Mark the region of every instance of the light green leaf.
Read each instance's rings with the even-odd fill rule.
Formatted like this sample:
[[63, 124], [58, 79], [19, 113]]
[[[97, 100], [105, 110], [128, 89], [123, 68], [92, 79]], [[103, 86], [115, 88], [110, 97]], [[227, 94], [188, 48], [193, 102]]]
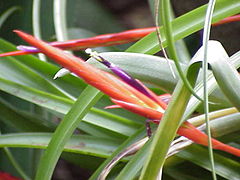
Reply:
[[[83, 135], [73, 135], [69, 140], [66, 145], [65, 145], [63, 150], [67, 152], [71, 152], [88, 155], [107, 158], [105, 157], [107, 157], [116, 149], [118, 145], [118, 144], [122, 142], [115, 139], [114, 140], [110, 138], [100, 138], [91, 136]], [[52, 133], [18, 133], [16, 134], [9, 134], [1, 135], [0, 138], [0, 147], [12, 147], [33, 148], [37, 148], [46, 149], [52, 137]]]

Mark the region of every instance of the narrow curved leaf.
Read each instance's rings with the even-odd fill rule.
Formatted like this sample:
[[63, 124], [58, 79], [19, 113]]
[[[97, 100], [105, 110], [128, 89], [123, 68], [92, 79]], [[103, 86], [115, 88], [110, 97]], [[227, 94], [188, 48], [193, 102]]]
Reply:
[[[217, 59], [213, 57], [209, 58], [209, 64], [211, 65], [212, 71], [217, 82], [222, 91], [225, 95], [235, 107], [239, 110], [240, 110], [240, 98], [239, 94], [240, 90], [240, 76], [236, 69], [232, 66], [228, 60], [227, 56], [223, 54], [221, 57]], [[212, 43], [212, 47], [211, 49], [212, 51], [216, 50], [217, 52], [215, 53], [219, 53], [223, 51], [221, 51], [221, 47], [222, 47], [220, 43]]]
[[[110, 138], [100, 138], [91, 136], [83, 135], [73, 135], [69, 140], [65, 146], [64, 151], [68, 152], [72, 152], [82, 154], [100, 157], [106, 158], [107, 157], [114, 151], [121, 142], [121, 141], [114, 139], [114, 140]], [[16, 134], [9, 134], [1, 135], [0, 138], [0, 147], [12, 147], [33, 148], [37, 148], [46, 149], [52, 137], [52, 133], [18, 133]]]
[[12, 15], [12, 14], [18, 10], [20, 10], [20, 7], [16, 6], [12, 7], [7, 10], [3, 13], [1, 14], [0, 19], [0, 29], [1, 27], [8, 17]]
[[48, 147], [40, 161], [39, 167], [36, 174], [36, 180], [44, 180], [51, 179], [51, 177], [57, 162], [63, 150], [65, 145], [78, 125], [82, 120], [82, 119], [87, 113], [90, 109], [99, 99], [102, 95], [98, 90], [89, 86], [80, 96], [66, 116], [64, 118], [54, 133], [52, 138], [48, 146]]

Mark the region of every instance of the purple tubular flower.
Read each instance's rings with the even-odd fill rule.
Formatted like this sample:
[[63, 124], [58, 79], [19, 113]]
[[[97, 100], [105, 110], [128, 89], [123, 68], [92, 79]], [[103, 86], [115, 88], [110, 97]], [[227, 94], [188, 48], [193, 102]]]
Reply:
[[136, 80], [133, 78], [126, 72], [112, 63], [103, 58], [104, 57], [99, 56], [99, 58], [102, 59], [98, 61], [100, 62], [110, 69], [112, 72], [125, 82], [139, 91], [150, 98], [154, 100], [155, 100], [152, 96], [145, 88], [145, 87]]
[[39, 50], [37, 48], [30, 46], [19, 45], [18, 47], [17, 45], [17, 49], [22, 51], [31, 52], [32, 53], [39, 52]]

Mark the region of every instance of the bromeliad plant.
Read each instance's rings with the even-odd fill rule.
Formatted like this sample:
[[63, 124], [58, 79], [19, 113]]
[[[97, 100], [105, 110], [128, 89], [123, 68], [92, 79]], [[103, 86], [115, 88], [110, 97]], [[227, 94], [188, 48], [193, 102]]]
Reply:
[[[31, 36], [24, 33], [20, 31], [14, 31], [26, 41], [35, 47], [41, 50], [41, 52], [54, 60], [62, 66], [66, 68], [78, 76], [85, 80], [85, 82], [95, 87], [111, 97], [111, 100], [120, 107], [121, 107], [130, 111], [138, 114], [147, 118], [152, 122], [159, 123], [162, 117], [167, 106], [167, 104], [159, 98], [150, 90], [139, 81], [133, 78], [125, 72], [111, 63], [104, 59], [100, 56], [95, 55], [97, 59], [113, 71], [121, 80], [103, 71], [97, 69], [93, 67], [81, 59], [64, 52], [38, 40], [36, 40]], [[189, 123], [185, 122], [183, 126], [178, 130], [178, 134], [184, 136], [197, 143], [204, 145], [208, 145], [206, 136]], [[213, 139], [213, 144], [215, 149], [219, 149], [233, 154], [240, 157], [240, 150], [221, 143]]]
[[[50, 43], [45, 43], [21, 31], [15, 31], [18, 35], [32, 46], [18, 46], [19, 51], [1, 54], [0, 56], [19, 55], [41, 52], [43, 53], [65, 68], [72, 72], [81, 78], [87, 83], [98, 89], [109, 96], [116, 105], [110, 106], [107, 108], [122, 108], [137, 114], [147, 119], [147, 126], [143, 136], [151, 136], [151, 129], [148, 122], [160, 124], [160, 129], [166, 125], [166, 121], [161, 122], [166, 109], [176, 109], [178, 118], [182, 117], [182, 113], [188, 101], [187, 97], [191, 98], [188, 90], [176, 92], [168, 108], [162, 96], [158, 96], [149, 89], [140, 81], [132, 77], [122, 69], [110, 62], [113, 59], [105, 57], [89, 50], [90, 55], [99, 61], [112, 71], [113, 75], [94, 67], [83, 60], [60, 49], [69, 50], [84, 49], [88, 47], [105, 46], [124, 43], [134, 41], [148, 34], [157, 28], [148, 28], [128, 31], [121, 33], [108, 35], [104, 35], [81, 40], [75, 40], [62, 43], [58, 42]], [[66, 143], [78, 125], [80, 121], [85, 115], [90, 107], [100, 98], [99, 92], [91, 88], [87, 88], [78, 99], [73, 107], [65, 117], [55, 132], [41, 161], [37, 172], [36, 179], [50, 179], [58, 159], [63, 149], [71, 151], [79, 144], [78, 141], [74, 141], [76, 146], [68, 146], [64, 147]], [[195, 127], [188, 120], [181, 124], [180, 122], [174, 122], [174, 119], [168, 118], [176, 124], [173, 126], [179, 128], [176, 133], [187, 138], [198, 144], [208, 146], [208, 139], [207, 135]], [[147, 144], [136, 155], [121, 173], [118, 178], [120, 179], [124, 176], [125, 180], [131, 174], [131, 178], [137, 175], [139, 169], [132, 173], [126, 173], [129, 166], [134, 167], [133, 162], [137, 163], [139, 168], [143, 167], [138, 164], [138, 160], [144, 157], [142, 152], [149, 152]], [[212, 138], [213, 148], [227, 152], [238, 157], [240, 156], [240, 150]], [[29, 100], [43, 105], [49, 103], [42, 99], [36, 99], [33, 97], [22, 96]], [[121, 150], [127, 149], [132, 143], [131, 139], [118, 150], [113, 157]], [[100, 167], [92, 177], [93, 180], [99, 175], [103, 167]], [[175, 98], [186, 97], [186, 100], [181, 101]], [[111, 166], [111, 159], [110, 164], [106, 162], [101, 166]], [[173, 137], [176, 132], [175, 127], [171, 132]], [[18, 90], [14, 91], [17, 96], [21, 96]], [[139, 157], [139, 154], [143, 156], [134, 162], [135, 157]], [[3, 86], [4, 89], [10, 83], [6, 82]], [[154, 157], [165, 159], [165, 156], [157, 156]], [[231, 113], [236, 113], [236, 109], [233, 108]], [[58, 101], [62, 99], [51, 96]], [[53, 107], [52, 110], [57, 110], [59, 107]], [[175, 114], [165, 115], [175, 117]], [[179, 83], [177, 89], [183, 84]], [[238, 108], [238, 103], [233, 104]], [[85, 143], [79, 145], [84, 147]], [[100, 175], [101, 178], [107, 175]], [[217, 80], [219, 76], [215, 74]], [[70, 101], [64, 101], [66, 104]], [[125, 55], [131, 56], [130, 53]], [[212, 66], [214, 72], [214, 70], [215, 66]], [[24, 92], [29, 92], [29, 89]], [[154, 131], [153, 136], [156, 135]], [[164, 147], [157, 147], [160, 149]], [[4, 141], [1, 143], [4, 145]], [[86, 152], [92, 152], [90, 150]], [[121, 175], [125, 173], [125, 176]], [[88, 97], [89, 95], [93, 97]], [[174, 103], [179, 102], [179, 104]]]
[[[150, 121], [159, 124], [164, 112], [167, 107], [167, 103], [162, 100], [158, 96], [145, 86], [139, 81], [133, 78], [123, 70], [111, 63], [102, 57], [95, 53], [90, 51], [91, 56], [92, 56], [99, 61], [109, 68], [118, 78], [106, 72], [97, 69], [80, 58], [74, 56], [59, 49], [55, 48], [48, 44], [36, 39], [29, 35], [20, 31], [15, 31], [18, 35], [34, 47], [38, 49], [43, 53], [49, 57], [54, 60], [63, 67], [67, 69], [83, 79], [87, 83], [95, 87], [111, 97], [111, 100], [118, 105], [113, 107], [120, 107], [130, 111], [138, 114], [146, 118]], [[207, 135], [202, 132], [196, 128], [189, 122], [184, 122], [178, 130], [177, 133], [182, 136], [184, 136], [196, 143], [207, 146], [208, 142]], [[222, 143], [214, 139], [212, 139], [213, 148], [227, 152], [240, 157], [240, 149], [238, 149]], [[150, 132], [148, 135], [151, 136]]]

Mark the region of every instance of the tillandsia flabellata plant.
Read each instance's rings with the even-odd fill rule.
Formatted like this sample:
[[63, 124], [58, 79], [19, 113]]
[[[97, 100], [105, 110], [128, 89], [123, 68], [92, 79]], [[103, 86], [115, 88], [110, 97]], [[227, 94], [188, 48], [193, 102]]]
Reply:
[[[167, 106], [167, 103], [162, 100], [154, 93], [139, 81], [133, 78], [125, 72], [119, 68], [115, 66], [106, 60], [98, 56], [98, 60], [104, 64], [112, 70], [117, 77], [113, 75], [101, 70], [94, 67], [83, 60], [60, 49], [56, 48], [21, 31], [16, 30], [15, 32], [23, 39], [31, 45], [36, 48], [59, 64], [63, 67], [66, 68], [81, 78], [87, 83], [93, 86], [109, 96], [114, 103], [119, 107], [123, 108], [132, 112], [140, 115], [148, 119], [154, 123], [159, 124]], [[202, 132], [186, 121], [180, 127], [177, 132], [179, 135], [184, 136], [196, 143], [206, 146], [208, 145], [207, 135]], [[213, 148], [227, 152], [240, 157], [240, 150], [220, 142], [218, 140], [212, 139]]]
[[[17, 37], [10, 31], [17, 28], [33, 34], [39, 39], [44, 39], [49, 44], [63, 50], [77, 51], [97, 47], [116, 45], [141, 40], [128, 47], [125, 52], [112, 52], [119, 48], [124, 48], [128, 46], [98, 48], [98, 51], [109, 51], [99, 55], [92, 52], [91, 55], [105, 65], [107, 69], [98, 62], [93, 62], [94, 58], [90, 58], [87, 62], [104, 70], [100, 73], [117, 82], [120, 87], [131, 87], [159, 105], [158, 101], [165, 101], [165, 108], [159, 109], [163, 114], [163, 118], [151, 119], [149, 110], [158, 111], [155, 107], [150, 107], [142, 103], [140, 107], [145, 106], [144, 110], [138, 110], [136, 115], [124, 109], [118, 110], [103, 110], [103, 108], [121, 108], [122, 106], [109, 102], [109, 97], [83, 82], [80, 78], [69, 75], [53, 81], [53, 78], [59, 67], [57, 63], [41, 62], [48, 60], [41, 54], [34, 56], [1, 57], [0, 72], [0, 88], [1, 92], [0, 109], [0, 129], [4, 131], [0, 138], [0, 148], [17, 147], [12, 157], [17, 158], [17, 153], [21, 153], [21, 160], [18, 167], [12, 163], [10, 155], [7, 162], [3, 164], [4, 154], [0, 158], [0, 169], [4, 172], [27, 179], [45, 180], [58, 178], [60, 169], [60, 179], [72, 179], [70, 178], [86, 179], [86, 169], [91, 179], [108, 179], [106, 171], [111, 172], [108, 177], [119, 179], [134, 179], [138, 177], [141, 169], [146, 169], [147, 158], [152, 157], [153, 161], [147, 170], [145, 174], [153, 174], [151, 169], [157, 168], [159, 172], [158, 162], [160, 158], [164, 164], [163, 179], [172, 177], [176, 179], [193, 176], [201, 172], [201, 179], [208, 179], [211, 171], [209, 158], [207, 154], [210, 150], [200, 145], [186, 146], [195, 143], [182, 136], [176, 136], [177, 129], [181, 118], [181, 122], [186, 119], [206, 134], [207, 124], [200, 126], [207, 118], [203, 118], [202, 109], [203, 105], [193, 97], [183, 95], [176, 98], [182, 78], [176, 70], [176, 65], [172, 62], [178, 59], [183, 70], [197, 95], [202, 99], [202, 81], [191, 81], [192, 69], [200, 64], [194, 56], [189, 62], [191, 55], [184, 50], [185, 44], [175, 43], [180, 58], [173, 58], [169, 51], [170, 45], [166, 31], [167, 26], [162, 23], [163, 27], [155, 28], [160, 26], [155, 19], [155, 27], [129, 30], [121, 33], [122, 27], [119, 22], [108, 18], [104, 13], [96, 11], [97, 1], [62, 1], [56, 0], [44, 2], [38, 0], [30, 2], [33, 6], [29, 13], [25, 8], [27, 3], [23, 0], [22, 12], [25, 17], [32, 18], [32, 23], [18, 16], [12, 27], [8, 26], [14, 18], [2, 26], [2, 10], [0, 14], [1, 37], [0, 42], [0, 56], [28, 54], [36, 54], [42, 50], [34, 46], [18, 46], [16, 51], [15, 46], [5, 40], [16, 43]], [[217, 89], [210, 96], [210, 101], [217, 104], [208, 104], [216, 109], [210, 112], [211, 122], [211, 137], [218, 138], [222, 136], [220, 140], [238, 148], [238, 141], [239, 121], [228, 116], [235, 115], [240, 117], [239, 109], [237, 110], [231, 100], [227, 101], [222, 94], [218, 101], [215, 95], [222, 88], [218, 81], [208, 81], [209, 90]], [[207, 4], [179, 17], [173, 3], [176, 18], [166, 21], [171, 22], [173, 27], [171, 35], [174, 39], [182, 41], [186, 37], [201, 29]], [[238, 157], [218, 150], [214, 152], [217, 175], [227, 179], [239, 178], [238, 166]], [[215, 10], [212, 20], [213, 26], [232, 21], [238, 21], [239, 15], [231, 16], [240, 12], [236, 7], [240, 5], [234, 0], [218, 0], [218, 5]], [[78, 168], [76, 175], [74, 170], [69, 168], [70, 163], [64, 168], [58, 165], [71, 161], [73, 156]], [[166, 47], [168, 52], [164, 59], [153, 54]], [[46, 148], [41, 159], [37, 159], [30, 169], [28, 162], [42, 154], [41, 148]], [[152, 95], [142, 83], [138, 79], [154, 88], [157, 95]], [[193, 50], [194, 45], [200, 46], [199, 41], [191, 41], [191, 45], [187, 43], [187, 50]], [[160, 5], [159, 11], [155, 9], [155, 17], [164, 18]], [[138, 27], [144, 22], [142, 18], [137, 17], [134, 23]], [[222, 26], [226, 35], [230, 26], [238, 24], [234, 23]], [[152, 11], [156, 5], [157, 0], [148, 1]], [[190, 128], [188, 136], [201, 136]], [[89, 76], [98, 76], [93, 81], [98, 82], [101, 77], [93, 71]], [[160, 95], [162, 91], [174, 94], [169, 105], [170, 94]], [[150, 116], [139, 117], [138, 113], [144, 111]], [[210, 65], [210, 77], [215, 78], [214, 71]], [[129, 104], [129, 109], [135, 110], [134, 103], [123, 102]], [[64, 68], [55, 75], [60, 78], [61, 72], [68, 72]], [[91, 11], [99, 15], [93, 17], [88, 15]], [[62, 42], [50, 42], [53, 37]], [[182, 102], [187, 102], [187, 107], [177, 111], [184, 106]], [[232, 63], [235, 59], [231, 56], [228, 60]], [[211, 54], [215, 55], [215, 51], [210, 48]], [[158, 28], [160, 41], [156, 36]], [[114, 75], [107, 75], [110, 69]], [[12, 173], [13, 168], [17, 170], [17, 174]], [[108, 32], [121, 32], [100, 35]], [[96, 37], [84, 38], [96, 34]], [[226, 128], [234, 127], [230, 132]], [[63, 171], [67, 172], [67, 176], [63, 176]], [[121, 93], [127, 96], [133, 96], [126, 93]], [[27, 174], [23, 173], [28, 166]], [[175, 177], [171, 169], [175, 169]], [[224, 21], [216, 22], [225, 17]], [[46, 10], [46, 4], [51, 6]], [[124, 10], [124, 16], [129, 19]], [[127, 11], [133, 13], [129, 7]], [[237, 59], [239, 64], [234, 66], [238, 68], [240, 63]], [[153, 149], [159, 152], [152, 153]], [[160, 143], [155, 143], [158, 138]], [[85, 39], [73, 39], [82, 37]], [[137, 97], [137, 101], [143, 101]], [[11, 133], [16, 129], [17, 133]], [[89, 5], [86, 9], [85, 3]], [[148, 9], [148, 5], [143, 8]]]
[[[103, 71], [101, 71], [104, 77], [107, 76], [107, 79], [113, 79], [116, 83], [111, 87], [120, 87], [124, 86], [123, 90], [129, 86], [136, 90], [151, 100], [157, 103], [157, 106], [149, 108], [149, 105], [145, 105], [139, 98], [135, 101], [140, 101], [140, 104], [134, 101], [134, 103], [130, 103], [126, 100], [113, 99], [117, 105], [110, 106], [106, 108], [122, 107], [138, 114], [142, 115], [147, 118], [146, 123], [148, 126], [150, 121], [157, 124], [160, 122], [161, 116], [164, 112], [170, 97], [170, 95], [158, 96], [154, 94], [143, 85], [140, 81], [136, 80], [131, 77], [125, 72], [118, 67], [104, 59], [100, 56], [95, 56], [98, 61], [99, 61], [109, 68], [118, 78], [115, 77]], [[74, 50], [85, 49], [88, 47], [106, 46], [120, 44], [135, 41], [152, 32], [157, 28], [154, 27], [152, 28], [131, 30], [123, 32], [103, 35], [98, 36], [90, 38], [76, 40], [72, 40], [65, 42], [54, 42], [49, 44], [57, 47], [61, 49], [67, 49]], [[198, 130], [190, 124], [186, 122], [179, 130], [178, 133], [189, 138], [197, 143], [207, 146], [207, 136], [203, 133]], [[19, 55], [37, 53], [43, 51], [36, 46], [18, 46], [19, 51], [12, 52], [0, 54], [0, 56]], [[233, 154], [239, 157], [239, 150], [213, 140], [213, 144], [215, 149], [219, 149]], [[240, 17], [239, 15], [233, 17], [227, 18], [219, 23], [213, 25], [218, 25], [229, 22], [234, 21], [238, 21]], [[93, 77], [96, 76], [94, 80], [95, 82], [99, 82], [100, 76], [93, 71], [88, 75]], [[121, 91], [120, 89], [120, 94], [130, 96], [132, 92], [128, 94], [127, 91]], [[149, 136], [151, 133], [150, 128], [147, 126], [147, 132]], [[91, 79], [85, 80], [90, 84]], [[109, 81], [109, 84], [114, 84], [112, 81]], [[128, 149], [132, 147], [135, 144], [132, 144]], [[106, 94], [110, 90], [105, 90]], [[150, 119], [154, 117], [157, 117], [157, 119]], [[88, 65], [87, 69], [92, 70], [90, 69]], [[158, 106], [162, 108], [155, 108]], [[104, 174], [104, 171], [101, 172]], [[96, 70], [97, 72], [100, 70]], [[159, 106], [160, 102], [161, 106]], [[118, 84], [119, 86], [115, 85]], [[157, 112], [160, 111], [161, 113]]]

